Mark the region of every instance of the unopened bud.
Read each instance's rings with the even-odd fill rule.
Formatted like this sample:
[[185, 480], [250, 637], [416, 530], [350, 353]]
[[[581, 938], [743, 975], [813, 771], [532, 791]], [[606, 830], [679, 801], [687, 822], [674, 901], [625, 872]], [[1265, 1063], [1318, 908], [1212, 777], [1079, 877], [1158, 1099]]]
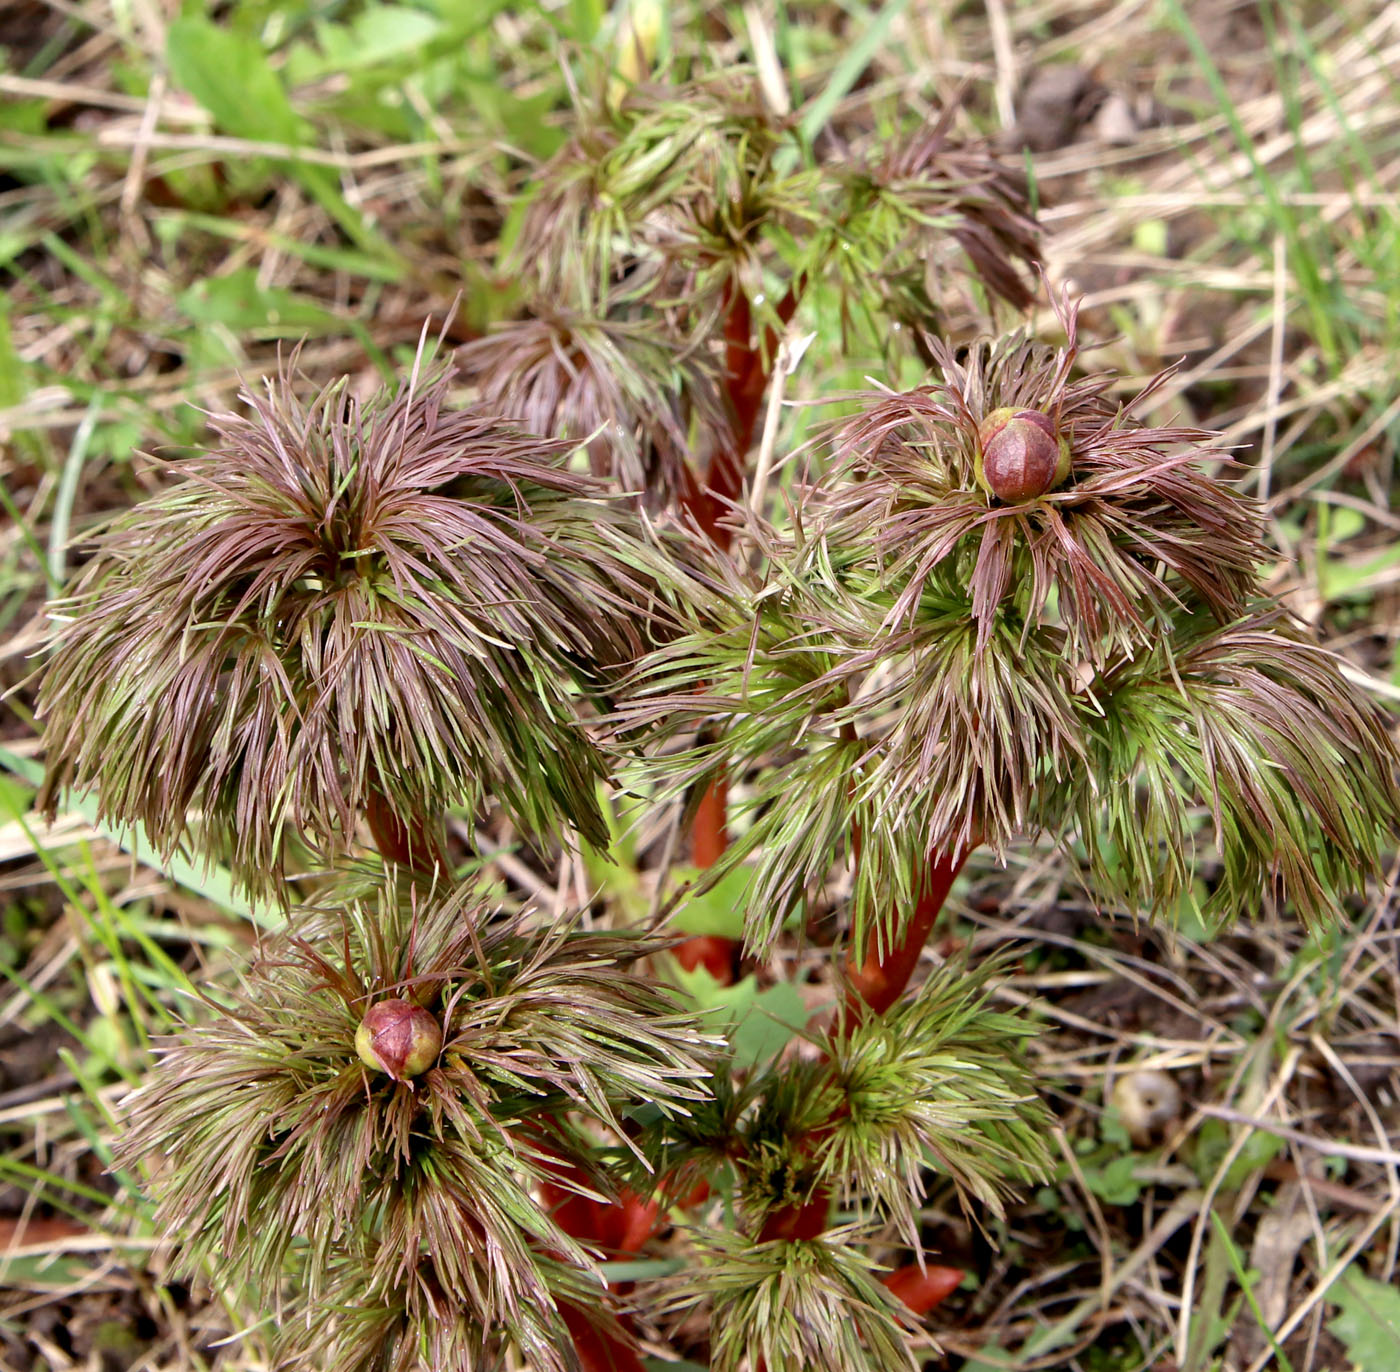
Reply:
[[375, 1004], [366, 1013], [356, 1032], [355, 1045], [359, 1057], [367, 1066], [399, 1080], [419, 1075], [435, 1063], [444, 1038], [439, 1023], [426, 1009], [401, 999], [388, 999]]
[[980, 485], [1000, 501], [1013, 504], [1032, 500], [1059, 485], [1069, 474], [1071, 459], [1069, 443], [1057, 434], [1053, 420], [1041, 411], [1005, 407], [989, 412], [979, 427], [975, 474]]

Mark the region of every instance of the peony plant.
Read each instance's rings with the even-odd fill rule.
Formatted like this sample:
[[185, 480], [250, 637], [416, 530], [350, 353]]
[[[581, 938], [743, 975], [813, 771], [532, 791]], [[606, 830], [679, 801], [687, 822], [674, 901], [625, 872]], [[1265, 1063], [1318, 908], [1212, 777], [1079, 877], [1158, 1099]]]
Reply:
[[[61, 602], [41, 686], [51, 809], [65, 788], [95, 791], [104, 816], [217, 862], [287, 915], [236, 989], [214, 988], [127, 1103], [119, 1164], [142, 1166], [180, 1267], [239, 1290], [271, 1318], [274, 1366], [348, 1372], [530, 1367], [631, 1372], [659, 1348], [720, 1372], [917, 1368], [921, 1320], [962, 1278], [927, 1251], [921, 1208], [946, 1186], [976, 1219], [1046, 1172], [1049, 1117], [1020, 1051], [1034, 1024], [991, 1003], [1000, 961], [924, 955], [947, 895], [970, 854], [1041, 842], [1106, 906], [1168, 914], [1202, 890], [1206, 915], [1233, 919], [1271, 895], [1319, 921], [1369, 878], [1400, 817], [1390, 724], [1261, 589], [1261, 520], [1208, 431], [1145, 426], [1126, 403], [1080, 365], [1076, 309], [1057, 301], [1060, 347], [1021, 333], [958, 343], [958, 308], [1027, 308], [1037, 238], [1020, 176], [956, 133], [956, 101], [934, 123], [860, 147], [808, 144], [797, 121], [770, 112], [749, 72], [726, 71], [580, 103], [570, 139], [509, 204], [500, 278], [517, 286], [515, 318], [363, 404], [344, 381], [317, 387], [289, 365], [238, 414], [213, 416], [210, 451], [175, 466], [169, 487], [113, 521]], [[729, 928], [684, 938], [602, 896], [585, 910], [522, 899], [447, 831], [448, 815], [510, 826], [549, 864], [578, 844], [630, 861], [611, 817], [623, 794], [646, 825], [684, 812], [694, 868], [678, 917], [737, 890]], [[823, 1015], [760, 1043], [692, 1002], [820, 915], [838, 931]], [[794, 459], [779, 502], [763, 499], [781, 433], [771, 378], [809, 323], [843, 367], [880, 359], [889, 388], [832, 395], [844, 412]], [[646, 858], [663, 914], [666, 857]]]

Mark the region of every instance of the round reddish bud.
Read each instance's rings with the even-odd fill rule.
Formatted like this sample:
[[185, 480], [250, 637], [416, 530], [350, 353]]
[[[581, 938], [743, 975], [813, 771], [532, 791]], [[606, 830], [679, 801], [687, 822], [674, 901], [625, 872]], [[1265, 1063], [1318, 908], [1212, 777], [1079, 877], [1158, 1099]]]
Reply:
[[1059, 485], [1070, 473], [1070, 450], [1068, 442], [1056, 432], [1054, 422], [1048, 415], [1036, 410], [1003, 407], [989, 413], [979, 425], [975, 475], [983, 489], [1005, 503], [1020, 503], [1034, 499]]
[[434, 1016], [422, 1007], [401, 999], [389, 999], [377, 1003], [368, 1010], [356, 1032], [355, 1045], [359, 1058], [372, 1069], [384, 1072], [397, 1081], [421, 1074], [435, 1062], [443, 1042], [442, 1030]]

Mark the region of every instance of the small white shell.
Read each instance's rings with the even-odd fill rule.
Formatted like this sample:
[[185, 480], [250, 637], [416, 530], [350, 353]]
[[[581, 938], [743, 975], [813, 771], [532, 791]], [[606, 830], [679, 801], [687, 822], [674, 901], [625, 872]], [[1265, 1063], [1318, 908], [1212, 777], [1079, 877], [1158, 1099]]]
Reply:
[[1179, 1116], [1181, 1104], [1181, 1091], [1172, 1077], [1163, 1072], [1154, 1070], [1134, 1070], [1118, 1078], [1114, 1084], [1111, 1095], [1111, 1103], [1117, 1110], [1135, 1146], [1146, 1146]]

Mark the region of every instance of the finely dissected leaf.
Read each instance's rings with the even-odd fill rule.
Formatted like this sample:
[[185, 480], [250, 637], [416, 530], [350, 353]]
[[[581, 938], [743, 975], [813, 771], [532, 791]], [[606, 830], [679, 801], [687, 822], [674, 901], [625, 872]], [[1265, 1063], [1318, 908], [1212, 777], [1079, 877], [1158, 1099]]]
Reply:
[[[622, 1112], [641, 1108], [679, 1115], [706, 1098], [712, 1047], [664, 991], [626, 969], [656, 945], [635, 937], [588, 933], [523, 914], [501, 920], [468, 889], [455, 894], [389, 889], [372, 898], [351, 885], [344, 905], [306, 914], [294, 932], [268, 942], [237, 997], [165, 1050], [149, 1081], [126, 1101], [129, 1124], [120, 1166], [158, 1155], [165, 1161], [153, 1178], [159, 1227], [181, 1244], [182, 1265], [259, 1283], [273, 1300], [287, 1264], [295, 1258], [300, 1274], [298, 1302], [342, 1367], [380, 1366], [378, 1347], [403, 1356], [422, 1338], [446, 1340], [443, 1367], [474, 1366], [464, 1349], [512, 1340], [541, 1367], [565, 1368], [568, 1344], [556, 1305], [560, 1293], [607, 1318], [588, 1252], [540, 1204], [541, 1181], [604, 1195], [608, 1186], [580, 1120], [588, 1119], [620, 1136]], [[356, 1053], [355, 1032], [368, 1006], [387, 997], [409, 998], [439, 1020], [445, 1036], [438, 1062], [410, 1083], [369, 1071]], [[375, 1318], [342, 1307], [351, 1290], [374, 1300]], [[289, 1327], [289, 1336], [308, 1358], [315, 1349]]]
[[[1022, 339], [975, 345], [963, 360], [934, 343], [944, 380], [909, 393], [871, 393], [833, 435], [834, 463], [797, 496], [790, 535], [750, 525], [766, 566], [711, 585], [687, 632], [654, 650], [631, 677], [619, 715], [655, 731], [653, 774], [667, 793], [690, 789], [722, 771], [732, 778], [742, 826], [709, 881], [751, 862], [745, 940], [762, 952], [843, 861], [855, 864], [849, 912], [854, 943], [884, 946], [904, 928], [920, 896], [930, 856], [1039, 838], [1086, 849], [1097, 891], [1139, 909], [1175, 909], [1199, 865], [1219, 863], [1210, 906], [1227, 917], [1247, 909], [1274, 880], [1305, 917], [1319, 917], [1373, 872], [1381, 840], [1400, 829], [1399, 755], [1381, 714], [1261, 593], [1255, 568], [1262, 551], [1256, 506], [1204, 469], [1220, 459], [1206, 431], [1144, 427], [1104, 400], [1109, 377], [1071, 378], [1078, 350], [1075, 310], [1059, 306], [1070, 344], [1059, 351]], [[1069, 474], [1037, 498], [1000, 502], [979, 485], [980, 429], [993, 412], [1031, 411], [1068, 449]]]
[[595, 790], [607, 767], [580, 723], [580, 689], [597, 690], [601, 672], [634, 656], [644, 641], [653, 594], [644, 551], [620, 502], [603, 500], [597, 483], [568, 469], [569, 444], [535, 439], [486, 416], [448, 409], [445, 375], [416, 379], [362, 406], [338, 382], [303, 402], [290, 366], [263, 396], [244, 395], [252, 417], [214, 416], [218, 448], [180, 466], [186, 480], [119, 517], [56, 615], [58, 625], [40, 696], [49, 758], [48, 804], [64, 785], [98, 789], [103, 819], [141, 822], [165, 854], [184, 841], [191, 812], [199, 812], [198, 840], [252, 889], [273, 889], [294, 839], [327, 858], [349, 846], [365, 807], [383, 801], [404, 820], [431, 824], [451, 805], [475, 806], [486, 789], [531, 831], [572, 824], [596, 843], [607, 840]]
[[831, 1051], [833, 1084], [845, 1106], [815, 1148], [821, 1178], [850, 1197], [868, 1197], [898, 1222], [910, 1247], [919, 1250], [917, 1207], [924, 1190], [920, 1173], [926, 1165], [954, 1182], [962, 1194], [999, 1214], [1004, 1196], [1017, 1184], [1044, 1175], [1050, 1162], [1045, 1140], [1049, 1120], [1018, 1053], [1021, 1041], [1036, 1033], [1030, 1021], [990, 1009], [986, 982], [997, 966], [988, 961], [971, 973], [965, 964], [947, 963], [884, 1015], [869, 1015], [846, 1034], [834, 1037]]
[[586, 442], [594, 474], [611, 477], [626, 491], [647, 492], [669, 503], [686, 491], [693, 419], [711, 445], [725, 442], [731, 425], [712, 362], [692, 341], [677, 337], [661, 317], [631, 319], [623, 307], [612, 317], [604, 308], [598, 316], [540, 305], [532, 318], [505, 324], [486, 337], [457, 351], [457, 364], [478, 387], [482, 406], [519, 422], [528, 432]]
[[918, 1365], [902, 1327], [907, 1312], [874, 1276], [859, 1242], [869, 1236], [849, 1228], [832, 1230], [816, 1240], [778, 1240], [756, 1243], [739, 1235], [707, 1230], [695, 1234], [701, 1261], [670, 1300], [673, 1308], [683, 1310], [706, 1298], [709, 1302], [713, 1372], [736, 1372], [741, 1365], [765, 1365], [773, 1372], [803, 1372], [818, 1367], [840, 1372], [914, 1372]]
[[1331, 656], [1302, 638], [1277, 609], [1265, 606], [1246, 619], [1221, 627], [1195, 620], [1179, 623], [1173, 639], [1108, 673], [1095, 693], [1102, 712], [1085, 720], [1099, 795], [1083, 795], [1081, 830], [1100, 886], [1154, 909], [1171, 910], [1189, 890], [1197, 867], [1218, 854], [1220, 869], [1206, 912], [1227, 917], [1254, 906], [1274, 882], [1306, 919], [1322, 919], [1375, 868], [1382, 841], [1395, 830], [1399, 802], [1391, 737], [1382, 713], [1345, 681]]
[[[571, 303], [596, 307], [635, 269], [662, 288], [662, 298], [677, 299], [688, 285], [690, 298], [717, 300], [725, 283], [746, 276], [758, 294], [754, 236], [771, 233], [792, 215], [803, 216], [807, 172], [779, 176], [772, 159], [789, 130], [766, 109], [746, 72], [723, 72], [680, 87], [635, 87], [615, 104], [580, 111], [576, 136], [541, 170], [525, 211], [510, 264], [538, 283], [542, 298], [557, 298], [562, 289]], [[665, 273], [674, 263], [680, 276]]]
[[[1061, 627], [1066, 651], [1097, 665], [1113, 653], [1156, 641], [1162, 618], [1190, 595], [1223, 621], [1237, 617], [1254, 591], [1257, 564], [1264, 555], [1257, 507], [1203, 469], [1222, 457], [1207, 430], [1144, 427], [1103, 398], [1112, 377], [1070, 379], [1078, 354], [1076, 310], [1060, 303], [1069, 346], [1057, 350], [1020, 338], [975, 344], [961, 362], [939, 342], [931, 345], [942, 373], [941, 383], [903, 394], [868, 396], [866, 407], [833, 437], [838, 466], [814, 494], [815, 545], [842, 567], [849, 582], [868, 596], [877, 588], [891, 598], [882, 625], [916, 647], [922, 595], [951, 583], [967, 588], [982, 645], [999, 621], [1029, 631], [1040, 626]], [[975, 480], [979, 428], [987, 416], [1003, 408], [1044, 414], [1071, 450], [1071, 479], [1037, 499], [1012, 505], [990, 500]], [[1151, 380], [1133, 404], [1141, 404], [1166, 378]]]
[[[527, 197], [504, 262], [538, 300], [563, 301], [600, 319], [621, 298], [682, 322], [683, 358], [707, 339], [749, 345], [748, 328], [779, 331], [807, 286], [835, 287], [844, 330], [889, 351], [933, 330], [960, 274], [949, 268], [958, 251], [987, 290], [1021, 308], [1032, 299], [1019, 270], [1035, 261], [1038, 241], [1022, 173], [999, 163], [982, 144], [962, 142], [952, 133], [956, 102], [914, 136], [870, 155], [815, 156], [796, 121], [776, 116], [760, 97], [753, 74], [741, 69], [712, 73], [675, 86], [635, 85], [618, 100], [577, 109], [571, 141], [542, 168]], [[736, 304], [745, 312], [738, 340], [730, 330]]]
[[832, 168], [837, 193], [831, 223], [820, 236], [810, 271], [815, 279], [834, 283], [840, 294], [841, 317], [848, 335], [854, 331], [877, 342], [885, 353], [896, 353], [898, 345], [911, 343], [926, 352], [925, 335], [938, 332], [951, 298], [965, 293], [966, 270], [956, 270], [936, 248], [941, 238], [959, 244], [973, 273], [992, 293], [1023, 309], [1033, 298], [1017, 267], [1037, 262], [1040, 236], [1028, 208], [1026, 179], [1020, 170], [1001, 163], [982, 145], [961, 143], [951, 132], [958, 105], [955, 100], [913, 136], [883, 145], [865, 159]]

